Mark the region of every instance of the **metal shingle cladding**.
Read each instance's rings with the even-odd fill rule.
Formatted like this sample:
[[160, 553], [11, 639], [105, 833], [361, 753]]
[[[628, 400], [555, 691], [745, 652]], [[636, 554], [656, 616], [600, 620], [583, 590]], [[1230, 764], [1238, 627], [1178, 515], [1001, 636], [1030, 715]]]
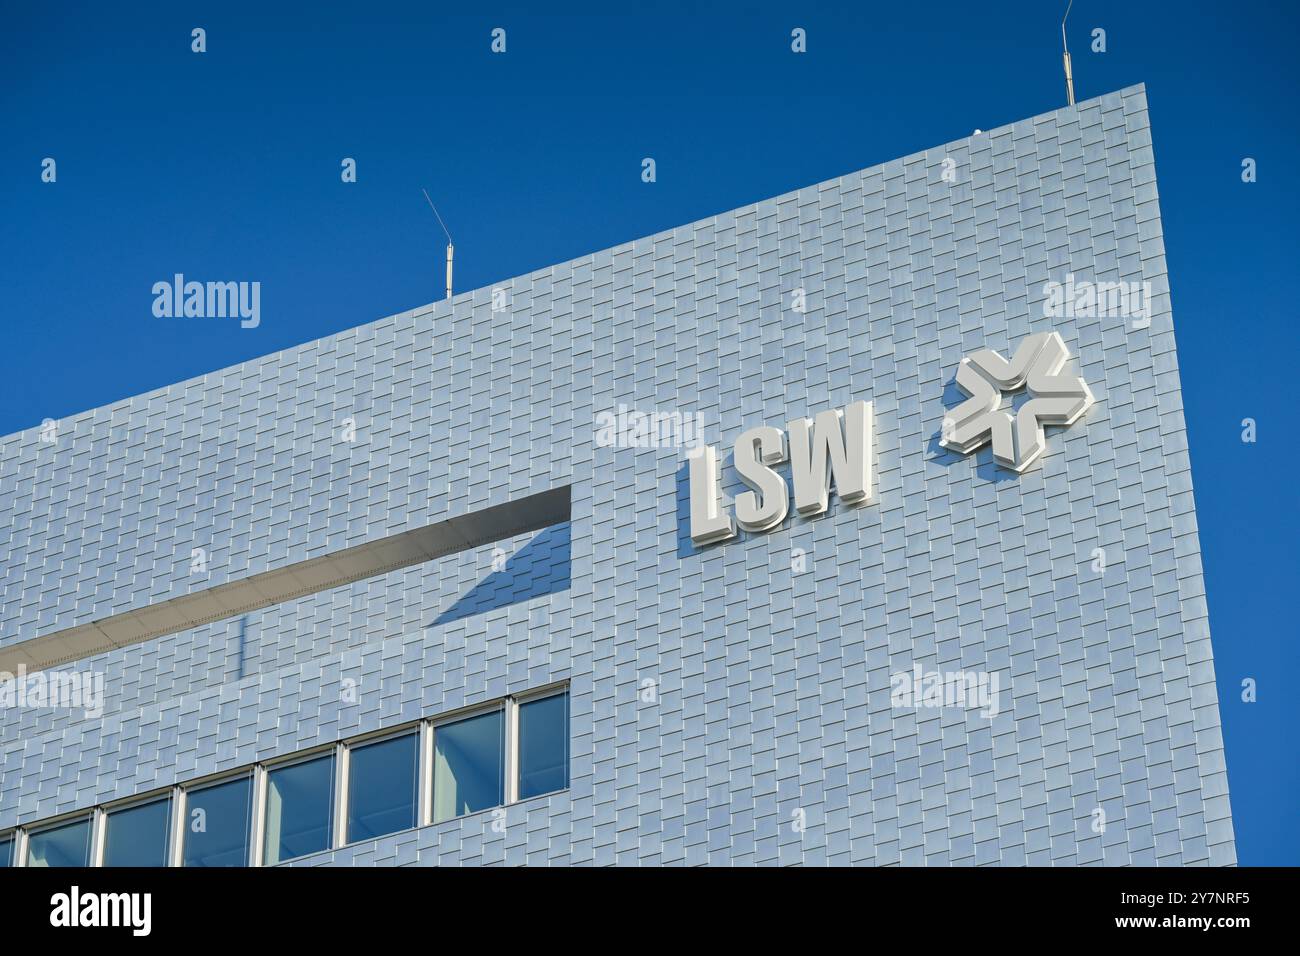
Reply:
[[[518, 586], [531, 599], [437, 620], [491, 571], [492, 549], [480, 549], [270, 608], [251, 617], [244, 679], [234, 669], [235, 621], [221, 622], [76, 664], [107, 674], [108, 707], [100, 720], [14, 708], [0, 714], [0, 829], [557, 680], [572, 680], [572, 789], [507, 808], [504, 829], [487, 813], [307, 858], [300, 864], [505, 863], [1234, 864], [1235, 855], [1145, 95], [1140, 85], [504, 282], [509, 307], [494, 313], [487, 288], [64, 420], [52, 445], [34, 429], [0, 439], [0, 646], [301, 560], [572, 481], [574, 518], [563, 542], [539, 546]], [[875, 402], [878, 501], [695, 552], [686, 541], [681, 451], [598, 447], [594, 416], [619, 407], [702, 414], [709, 442], [861, 398]], [[936, 444], [960, 357], [983, 346], [1007, 353], [1030, 331], [1058, 329], [1099, 402], [1079, 424], [1050, 432], [1044, 461], [1019, 478], [994, 468], [987, 448], [962, 459]], [[1043, 319], [1043, 283], [1069, 273], [1099, 281], [1148, 280], [1156, 293], [1150, 329], [1133, 330], [1124, 319]], [[923, 667], [996, 671], [1003, 687], [1002, 712], [890, 708], [890, 674]], [[207, 574], [189, 574], [193, 547], [207, 549]], [[361, 681], [355, 705], [339, 700], [347, 676]], [[346, 418], [357, 421], [358, 441], [337, 440]], [[790, 309], [794, 289], [807, 290], [807, 314]], [[532, 591], [538, 573], [569, 583]], [[1092, 571], [1094, 548], [1106, 549], [1106, 572]]]

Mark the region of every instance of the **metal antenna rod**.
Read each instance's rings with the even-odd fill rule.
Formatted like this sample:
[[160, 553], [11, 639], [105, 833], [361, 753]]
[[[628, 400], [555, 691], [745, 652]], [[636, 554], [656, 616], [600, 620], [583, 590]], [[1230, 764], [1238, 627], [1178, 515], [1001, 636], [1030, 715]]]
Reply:
[[1067, 105], [1071, 106], [1075, 105], [1071, 60], [1066, 39], [1066, 23], [1074, 0], [1070, 0], [1062, 22], [1061, 27], [1063, 46], [1063, 59], [1067, 90]]
[[451, 300], [453, 292], [453, 265], [454, 247], [450, 233], [428, 194], [426, 189], [421, 188], [425, 197], [440, 225], [447, 237], [448, 241], [446, 252], [446, 298]]

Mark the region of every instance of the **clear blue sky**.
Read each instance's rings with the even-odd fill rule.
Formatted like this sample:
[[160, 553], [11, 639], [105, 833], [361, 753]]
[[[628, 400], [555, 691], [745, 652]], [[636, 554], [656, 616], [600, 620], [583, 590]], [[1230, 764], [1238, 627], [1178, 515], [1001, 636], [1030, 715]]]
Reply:
[[[471, 289], [1064, 105], [1058, 22], [1065, 2], [639, 4], [617, 14], [563, 5], [543, 16], [502, 4], [471, 15], [440, 12], [447, 4], [375, 2], [294, 6], [254, 3], [11, 4], [0, 37], [0, 384], [1, 435], [373, 320], [441, 297], [443, 241], [418, 189], [428, 185], [457, 239], [457, 288]], [[1263, 0], [1170, 3], [1076, 0], [1069, 29], [1079, 99], [1147, 82], [1240, 862], [1300, 864], [1300, 801], [1297, 632], [1297, 456], [1284, 357], [1296, 354], [1296, 6]], [[154, 319], [150, 287], [173, 274], [262, 282], [262, 325]], [[793, 56], [788, 40], [793, 26], [807, 29], [809, 53]], [[489, 53], [490, 30], [507, 28], [507, 55]], [[358, 183], [340, 183], [341, 158], [357, 158]], [[208, 53], [190, 53], [190, 29], [207, 29]], [[40, 161], [57, 159], [58, 183], [40, 183]], [[1091, 28], [1107, 30], [1107, 53], [1089, 52]], [[641, 183], [640, 160], [657, 159], [658, 183]], [[1258, 183], [1241, 183], [1241, 159], [1258, 160]], [[1258, 703], [1240, 702], [1244, 677], [1258, 680]], [[1258, 442], [1240, 441], [1242, 418], [1258, 420]]]

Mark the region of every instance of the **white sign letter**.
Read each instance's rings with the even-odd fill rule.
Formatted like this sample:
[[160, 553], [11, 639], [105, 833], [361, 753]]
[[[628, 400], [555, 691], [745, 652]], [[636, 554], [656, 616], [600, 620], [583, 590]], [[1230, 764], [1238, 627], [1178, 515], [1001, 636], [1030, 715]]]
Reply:
[[717, 488], [718, 468], [716, 447], [707, 445], [689, 458], [691, 537], [694, 544], [698, 546], [732, 538], [736, 533], [735, 524], [730, 515], [720, 511]]
[[842, 410], [830, 410], [818, 414], [814, 423], [801, 418], [788, 423], [790, 456], [794, 488], [796, 512], [807, 517], [827, 511], [829, 491], [833, 477], [837, 496], [845, 503], [862, 504], [872, 501], [872, 403], [859, 401], [849, 404]]

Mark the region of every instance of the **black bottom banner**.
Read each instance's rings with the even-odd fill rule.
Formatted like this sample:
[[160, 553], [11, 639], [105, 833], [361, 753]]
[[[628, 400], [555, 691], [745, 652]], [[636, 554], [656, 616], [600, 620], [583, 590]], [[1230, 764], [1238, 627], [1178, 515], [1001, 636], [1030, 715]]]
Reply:
[[1291, 922], [1296, 869], [922, 869], [613, 871], [574, 869], [549, 871], [309, 868], [205, 870], [23, 869], [0, 870], [0, 934], [10, 945], [33, 935], [100, 937], [130, 946], [145, 939], [189, 944], [241, 939], [251, 931], [308, 942], [383, 941], [391, 934], [432, 929], [431, 922], [457, 921], [459, 928], [544, 925], [553, 932], [561, 921], [575, 920], [584, 937], [605, 916], [634, 936], [642, 932], [626, 922], [671, 923], [675, 935], [686, 925], [726, 927], [733, 933], [750, 919], [757, 934], [808, 905], [816, 915], [820, 934], [841, 926], [859, 936], [916, 930], [961, 941], [974, 931], [1005, 933], [1030, 932], [1070, 942], [1094, 937], [1180, 943], [1194, 936], [1226, 943], [1261, 930], [1272, 940]]

